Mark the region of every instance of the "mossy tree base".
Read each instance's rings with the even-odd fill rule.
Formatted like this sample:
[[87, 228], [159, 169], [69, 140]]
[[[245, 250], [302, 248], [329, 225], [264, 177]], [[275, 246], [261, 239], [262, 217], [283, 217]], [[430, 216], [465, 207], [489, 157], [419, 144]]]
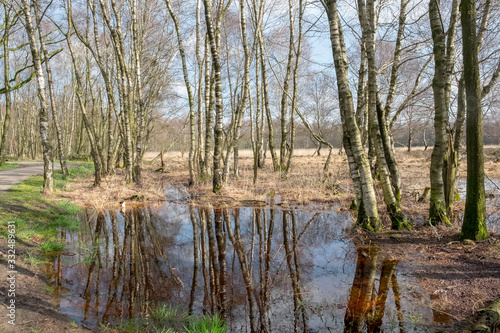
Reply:
[[448, 226], [452, 225], [446, 214], [446, 206], [445, 202], [439, 202], [433, 201], [431, 200], [430, 206], [429, 217], [430, 223], [435, 226], [438, 225], [443, 224]]
[[459, 237], [460, 240], [470, 239], [471, 240], [478, 241], [483, 240], [488, 238], [488, 234], [486, 226], [486, 222], [484, 218], [478, 219], [479, 223], [470, 223], [466, 222], [471, 218], [466, 213], [464, 216], [464, 222], [462, 226], [462, 230]]
[[354, 211], [358, 211], [359, 207], [358, 208], [357, 200], [355, 199], [353, 199], [350, 206], [350, 210]]
[[391, 229], [396, 230], [411, 229], [411, 225], [407, 222], [406, 218], [401, 209], [398, 202], [393, 204], [387, 205], [387, 206], [391, 220]]
[[366, 216], [364, 208], [363, 202], [361, 201], [358, 208], [358, 215], [356, 225], [367, 231], [376, 232], [382, 229], [383, 225], [378, 217], [374, 217]]
[[491, 305], [486, 308], [479, 311], [478, 316], [472, 328], [471, 333], [491, 333], [495, 332], [495, 328], [500, 324], [500, 299], [498, 299], [491, 304]]

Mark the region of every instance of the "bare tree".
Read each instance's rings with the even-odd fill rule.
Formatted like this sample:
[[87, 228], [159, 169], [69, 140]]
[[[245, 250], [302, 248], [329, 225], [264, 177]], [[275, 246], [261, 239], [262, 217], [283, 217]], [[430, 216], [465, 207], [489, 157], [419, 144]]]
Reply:
[[31, 5], [29, 0], [23, 0], [22, 2], [25, 21], [25, 27], [30, 46], [32, 60], [34, 65], [35, 73], [37, 81], [38, 93], [40, 104], [39, 119], [40, 133], [43, 150], [44, 174], [44, 178], [43, 189], [44, 193], [50, 193], [54, 191], [53, 176], [53, 171], [52, 148], [49, 138], [48, 107], [48, 100], [46, 90], [46, 84], [42, 66], [42, 63], [37, 41], [35, 28], [34, 28], [31, 11]]
[[356, 120], [355, 111], [352, 94], [349, 86], [348, 73], [348, 65], [343, 33], [337, 8], [337, 0], [323, 0], [322, 3], [326, 10], [330, 28], [330, 37], [332, 45], [332, 50], [337, 78], [337, 82], [340, 105], [339, 104], [342, 123], [344, 147], [348, 156], [352, 179], [353, 179], [357, 202], [359, 207], [357, 224], [369, 230], [377, 230], [381, 228], [381, 225], [377, 209], [377, 204], [368, 160], [363, 149], [360, 133]]

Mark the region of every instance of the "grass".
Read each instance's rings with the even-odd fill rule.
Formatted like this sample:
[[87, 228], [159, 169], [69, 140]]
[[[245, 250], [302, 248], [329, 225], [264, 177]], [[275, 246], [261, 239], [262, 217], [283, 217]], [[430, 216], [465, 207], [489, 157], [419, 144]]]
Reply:
[[46, 253], [53, 252], [61, 252], [64, 248], [65, 244], [60, 242], [54, 241], [47, 241], [40, 244], [39, 247], [42, 251]]
[[38, 256], [32, 252], [31, 251], [27, 251], [26, 253], [22, 255], [22, 258], [28, 262], [29, 262], [31, 268], [37, 267], [38, 265], [47, 263], [49, 262], [46, 258]]
[[0, 166], [0, 170], [5, 170], [9, 169], [18, 168], [20, 165], [16, 163], [7, 163], [2, 166]]
[[127, 333], [145, 332], [162, 333], [226, 333], [226, 325], [218, 315], [212, 316], [200, 316], [188, 315], [188, 312], [182, 308], [163, 304], [153, 307], [149, 317], [143, 318], [135, 318], [122, 321], [120, 324], [112, 326], [102, 326], [104, 330], [109, 332], [116, 331]]
[[[64, 193], [64, 198], [81, 206], [92, 207], [98, 210], [121, 208], [120, 202], [126, 201], [127, 207], [149, 205], [153, 205], [164, 202], [165, 198], [164, 192], [165, 186], [165, 175], [157, 172], [153, 172], [151, 166], [145, 163], [142, 173], [141, 180], [141, 184], [129, 183], [125, 183], [125, 175], [123, 169], [116, 169], [114, 174], [110, 174], [103, 179], [99, 187], [93, 187], [94, 177], [87, 177], [69, 185], [70, 191]], [[88, 188], [92, 188], [91, 192]]]
[[52, 294], [55, 290], [56, 289], [52, 287], [47, 285], [48, 286], [44, 286], [43, 285], [42, 290], [50, 294], [51, 292]]
[[77, 206], [65, 201], [59, 200], [57, 192], [61, 192], [66, 184], [78, 178], [86, 177], [93, 172], [93, 165], [88, 163], [76, 168], [69, 168], [70, 176], [63, 176], [59, 169], [54, 172], [54, 181], [55, 193], [48, 196], [42, 195], [43, 181], [43, 176], [37, 176], [31, 177], [17, 185], [7, 192], [0, 195], [0, 202], [2, 202], [0, 209], [0, 232], [3, 236], [7, 236], [7, 221], [14, 221], [16, 228], [16, 238], [19, 240], [28, 240], [39, 244], [39, 249], [45, 252], [62, 251], [65, 247], [58, 239], [58, 235], [61, 230], [76, 230], [79, 226], [79, 222], [76, 215], [81, 209]]

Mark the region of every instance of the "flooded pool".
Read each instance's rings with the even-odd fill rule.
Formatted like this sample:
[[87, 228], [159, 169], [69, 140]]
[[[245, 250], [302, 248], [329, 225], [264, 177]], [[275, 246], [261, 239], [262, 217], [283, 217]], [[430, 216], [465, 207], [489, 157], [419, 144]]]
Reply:
[[182, 306], [196, 314], [221, 314], [230, 332], [378, 332], [420, 332], [434, 322], [445, 322], [449, 319], [430, 309], [430, 295], [423, 292], [403, 264], [383, 255], [375, 245], [357, 246], [345, 235], [352, 226], [351, 216], [332, 211], [315, 213], [277, 208], [212, 208], [169, 202], [162, 207], [100, 212], [88, 210], [81, 214], [82, 230], [78, 232], [61, 232], [60, 236], [67, 244], [66, 252], [53, 256], [44, 267], [60, 309], [78, 322], [93, 327], [101, 323], [117, 323], [124, 319], [147, 315], [151, 307], [159, 303]]

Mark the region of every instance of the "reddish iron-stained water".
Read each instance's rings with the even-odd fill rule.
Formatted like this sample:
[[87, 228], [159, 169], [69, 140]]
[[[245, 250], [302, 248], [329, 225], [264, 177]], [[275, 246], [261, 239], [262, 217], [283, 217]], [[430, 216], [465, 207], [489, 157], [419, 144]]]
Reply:
[[411, 274], [411, 267], [383, 256], [376, 246], [356, 246], [346, 235], [352, 224], [351, 216], [333, 211], [312, 213], [293, 209], [244, 207], [240, 208], [216, 208], [169, 202], [163, 207], [100, 212], [88, 210], [81, 214], [82, 228], [77, 232], [62, 231], [60, 237], [68, 244], [65, 252], [53, 255], [44, 267], [60, 309], [78, 322], [92, 328], [100, 323], [116, 323], [129, 318], [148, 315], [151, 307], [162, 303], [191, 309], [196, 314], [220, 314], [225, 318], [229, 332], [250, 332], [252, 326], [257, 331], [280, 332], [306, 331], [311, 332], [420, 332], [433, 323], [449, 324], [450, 318], [430, 308], [430, 294], [422, 291]]

